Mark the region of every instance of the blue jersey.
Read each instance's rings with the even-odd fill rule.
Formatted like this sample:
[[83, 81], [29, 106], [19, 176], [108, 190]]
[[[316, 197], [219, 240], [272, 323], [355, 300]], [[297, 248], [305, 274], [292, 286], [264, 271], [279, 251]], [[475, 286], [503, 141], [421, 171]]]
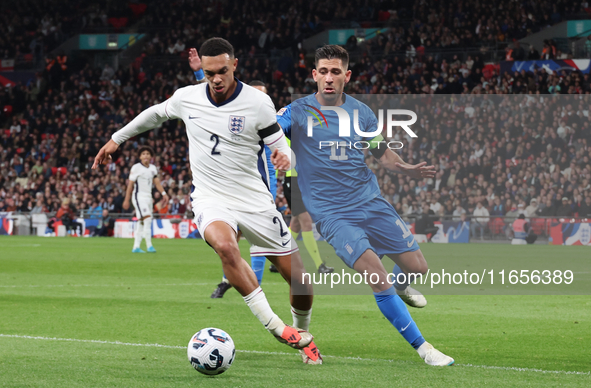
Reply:
[[267, 162], [267, 166], [269, 177], [269, 189], [274, 199], [276, 198], [277, 188], [277, 182], [276, 173], [274, 167], [274, 166], [271, 161], [271, 151], [267, 145], [264, 146]]
[[[346, 101], [340, 107], [350, 115], [350, 137], [339, 137], [339, 117], [335, 111], [323, 110], [313, 94], [295, 101], [278, 112], [277, 121], [291, 141], [292, 149], [296, 157], [296, 170], [304, 204], [315, 222], [335, 213], [352, 210], [362, 206], [380, 195], [380, 189], [376, 177], [366, 164], [363, 146], [359, 141], [365, 140], [354, 132], [354, 110], [358, 110], [359, 129], [365, 132], [374, 132], [378, 125], [377, 118], [368, 106], [349, 96], [343, 95]], [[313, 135], [308, 138], [308, 116], [313, 118]]]

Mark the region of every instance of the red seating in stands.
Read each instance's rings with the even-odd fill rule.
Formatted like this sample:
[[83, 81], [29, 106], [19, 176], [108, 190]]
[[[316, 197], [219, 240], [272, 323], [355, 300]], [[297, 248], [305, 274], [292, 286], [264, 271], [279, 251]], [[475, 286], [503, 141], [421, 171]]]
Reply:
[[531, 229], [532, 227], [533, 232], [539, 235], [544, 234], [545, 229], [546, 225], [546, 219], [536, 218], [532, 218], [530, 221]]
[[504, 220], [501, 218], [492, 218], [489, 222], [488, 226], [492, 234], [501, 234], [505, 225]]

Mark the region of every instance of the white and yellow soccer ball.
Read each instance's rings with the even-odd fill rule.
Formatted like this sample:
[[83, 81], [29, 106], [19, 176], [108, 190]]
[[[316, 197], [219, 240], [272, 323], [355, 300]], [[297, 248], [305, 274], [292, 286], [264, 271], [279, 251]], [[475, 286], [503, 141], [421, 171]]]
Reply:
[[233, 362], [235, 357], [235, 346], [233, 340], [227, 333], [220, 329], [214, 328], [204, 328], [191, 337], [187, 350], [188, 358], [192, 366], [199, 372], [208, 375], [216, 375], [224, 372], [229, 369]]

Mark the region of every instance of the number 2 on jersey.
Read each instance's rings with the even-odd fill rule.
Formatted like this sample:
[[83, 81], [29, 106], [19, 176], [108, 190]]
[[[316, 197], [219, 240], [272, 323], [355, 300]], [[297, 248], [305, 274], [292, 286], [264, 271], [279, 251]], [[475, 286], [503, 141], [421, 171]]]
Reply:
[[219, 139], [218, 135], [214, 134], [212, 134], [210, 138], [210, 140], [214, 141], [215, 143], [212, 148], [211, 155], [220, 155], [222, 154], [218, 151], [216, 151], [216, 148], [219, 144]]
[[273, 223], [276, 224], [278, 223], [279, 224], [280, 232], [280, 236], [283, 237], [288, 233], [284, 231], [282, 227], [282, 224], [279, 218], [278, 217], [274, 217], [273, 219]]

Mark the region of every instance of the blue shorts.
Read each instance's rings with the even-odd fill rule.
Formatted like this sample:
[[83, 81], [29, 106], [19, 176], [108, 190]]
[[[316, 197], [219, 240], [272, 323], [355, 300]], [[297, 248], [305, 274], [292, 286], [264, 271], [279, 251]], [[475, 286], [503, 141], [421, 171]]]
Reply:
[[417, 251], [419, 247], [414, 237], [393, 207], [383, 197], [379, 196], [354, 210], [335, 214], [323, 219], [318, 223], [319, 232], [335, 250], [337, 255], [351, 268], [357, 260], [366, 250], [371, 249], [380, 257], [390, 254], [398, 254], [411, 251]]

